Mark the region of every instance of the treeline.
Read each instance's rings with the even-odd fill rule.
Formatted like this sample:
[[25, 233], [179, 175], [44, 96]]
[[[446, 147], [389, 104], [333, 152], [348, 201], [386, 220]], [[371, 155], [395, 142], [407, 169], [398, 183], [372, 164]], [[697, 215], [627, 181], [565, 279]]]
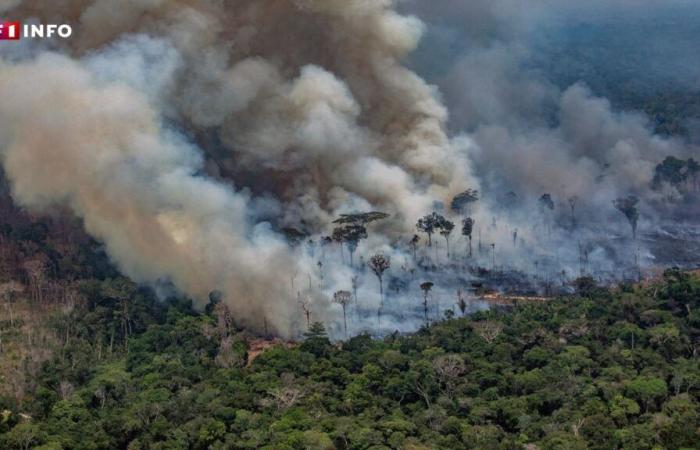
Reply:
[[292, 348], [276, 346], [251, 361], [248, 355], [250, 336], [236, 329], [225, 305], [213, 298], [205, 312], [197, 313], [188, 302], [174, 299], [161, 304], [148, 292], [119, 279], [89, 284], [82, 291], [88, 301], [51, 326], [70, 335], [61, 351], [44, 365], [34, 391], [20, 404], [8, 397], [0, 400], [0, 448], [85, 449], [461, 449], [694, 449], [700, 441], [700, 279], [676, 270], [668, 270], [661, 281], [647, 286], [626, 286], [613, 290], [597, 287], [591, 279], [579, 280], [579, 294], [545, 303], [520, 305], [509, 311], [495, 310], [431, 325], [410, 336], [391, 335], [380, 341], [363, 335], [338, 343], [330, 342], [321, 323], [312, 324], [303, 342]]

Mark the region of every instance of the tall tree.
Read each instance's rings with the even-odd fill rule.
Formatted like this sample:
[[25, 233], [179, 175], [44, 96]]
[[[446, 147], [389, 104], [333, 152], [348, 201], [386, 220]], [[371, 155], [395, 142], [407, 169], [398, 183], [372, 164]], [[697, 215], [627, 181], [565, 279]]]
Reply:
[[572, 227], [576, 227], [575, 209], [578, 201], [578, 197], [576, 196], [572, 196], [567, 199], [570, 208], [571, 218]]
[[304, 333], [304, 340], [300, 347], [302, 350], [307, 351], [319, 357], [325, 356], [329, 353], [331, 346], [325, 327], [321, 322], [313, 322], [306, 333]]
[[[660, 187], [664, 182], [674, 186], [678, 187], [685, 182], [688, 176], [686, 161], [677, 158], [673, 156], [668, 156], [661, 163], [656, 166], [652, 183], [654, 188]], [[694, 163], [695, 162], [691, 157], [691, 161]]]
[[420, 241], [420, 237], [418, 235], [414, 235], [411, 240], [410, 243], [412, 247], [414, 259], [414, 262], [417, 258], [417, 246]]
[[463, 220], [462, 225], [462, 235], [468, 237], [469, 244], [468, 247], [468, 257], [471, 258], [472, 256], [472, 239], [473, 229], [475, 222], [471, 217], [468, 217]]
[[338, 304], [341, 305], [343, 313], [345, 338], [347, 339], [347, 327], [346, 310], [347, 306], [352, 300], [352, 296], [351, 292], [344, 290], [339, 290], [334, 293], [333, 301]]
[[365, 227], [361, 225], [350, 225], [345, 227], [345, 240], [347, 243], [350, 255], [350, 266], [353, 267], [353, 257], [356, 250], [358, 246], [360, 240], [365, 239], [368, 237], [367, 231]]
[[547, 231], [548, 235], [551, 235], [551, 214], [555, 207], [553, 200], [550, 193], [544, 193], [539, 199], [538, 201], [543, 218]]
[[442, 216], [434, 212], [419, 219], [416, 225], [417, 229], [427, 234], [428, 236], [428, 247], [432, 246], [432, 234], [434, 234], [438, 226], [441, 221]]
[[341, 263], [344, 263], [344, 249], [345, 235], [343, 227], [337, 227], [333, 229], [331, 237], [333, 242], [339, 245], [341, 252]]
[[464, 291], [462, 289], [458, 289], [457, 292], [457, 305], [461, 312], [462, 316], [464, 316], [466, 312], [467, 308], [467, 303], [465, 299]]
[[445, 238], [446, 242], [447, 252], [447, 257], [449, 261], [450, 255], [449, 238], [456, 224], [444, 218], [439, 224], [439, 233]]
[[366, 225], [372, 222], [383, 220], [389, 217], [389, 214], [373, 211], [374, 212], [359, 213], [345, 214], [341, 214], [339, 218], [332, 222], [336, 224], [349, 225]]
[[372, 256], [369, 264], [371, 269], [377, 277], [379, 282], [380, 288], [380, 296], [381, 306], [383, 306], [384, 297], [383, 296], [383, 276], [386, 271], [390, 268], [391, 264], [390, 257], [384, 255], [380, 253]]
[[23, 292], [24, 288], [21, 284], [15, 281], [10, 281], [0, 285], [0, 297], [4, 300], [3, 304], [4, 308], [8, 310], [9, 314], [10, 323], [10, 327], [14, 329], [14, 313], [13, 304], [17, 294]]
[[350, 266], [353, 267], [353, 256], [358, 246], [360, 240], [368, 238], [367, 229], [362, 225], [355, 224], [345, 225], [346, 226], [336, 227], [333, 231], [333, 239], [341, 245], [346, 244], [348, 248], [350, 256]]
[[554, 210], [554, 202], [551, 196], [552, 195], [548, 193], [544, 193], [539, 199], [538, 201], [542, 209]]
[[357, 291], [357, 290], [359, 286], [359, 277], [358, 275], [354, 275], [351, 279], [351, 284], [353, 291], [355, 303], [356, 308], [358, 304]]
[[322, 252], [321, 256], [324, 260], [325, 258], [325, 253], [326, 247], [327, 247], [333, 243], [333, 238], [330, 236], [323, 236], [320, 240], [320, 244]]
[[423, 296], [424, 300], [423, 302], [425, 319], [426, 325], [428, 325], [428, 296], [431, 290], [434, 285], [435, 284], [429, 281], [426, 281], [420, 285], [420, 287], [423, 292]]
[[637, 223], [638, 225], [639, 213], [638, 209], [636, 206], [640, 200], [635, 196], [627, 196], [629, 197], [620, 198], [616, 199], [613, 203], [616, 208], [626, 217], [632, 229], [633, 234], [633, 238], [636, 239]]
[[518, 196], [515, 192], [511, 190], [511, 191], [507, 192], [501, 201], [503, 206], [506, 210], [511, 211], [517, 206], [518, 202]]
[[310, 328], [311, 324], [310, 320], [311, 316], [311, 312], [310, 305], [308, 300], [299, 300], [299, 303], [302, 310], [305, 316], [307, 323], [307, 332]]
[[458, 194], [454, 197], [451, 203], [451, 209], [455, 212], [462, 214], [469, 211], [471, 204], [479, 200], [479, 191], [471, 188], [465, 191]]
[[290, 246], [295, 247], [299, 245], [309, 234], [292, 227], [282, 228], [282, 232], [283, 232]]

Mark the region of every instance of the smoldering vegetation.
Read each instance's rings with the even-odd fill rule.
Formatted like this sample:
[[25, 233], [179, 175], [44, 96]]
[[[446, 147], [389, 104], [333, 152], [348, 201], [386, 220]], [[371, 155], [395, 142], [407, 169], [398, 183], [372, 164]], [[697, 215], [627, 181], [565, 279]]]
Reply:
[[[75, 0], [59, 2], [24, 0], [7, 6], [5, 14], [15, 20], [71, 23], [75, 34], [69, 41], [23, 42], [0, 49], [0, 157], [16, 203], [38, 212], [59, 204], [81, 218], [88, 232], [103, 243], [118, 268], [136, 281], [182, 292], [204, 305], [212, 299], [226, 302], [239, 325], [287, 336], [297, 335], [312, 321], [324, 321], [338, 338], [345, 333], [407, 331], [444, 316], [486, 307], [480, 296], [491, 290], [540, 297], [574, 289], [576, 279], [588, 275], [601, 284], [640, 277], [657, 266], [697, 264], [699, 174], [691, 120], [684, 122], [684, 134], [657, 134], [650, 117], [600, 93], [617, 92], [615, 83], [586, 85], [587, 78], [551, 70], [557, 46], [542, 48], [542, 41], [567, 39], [567, 30], [594, 27], [633, 8], [632, 1], [592, 2], [577, 7], [546, 1], [419, 1], [307, 0], [134, 0], [126, 7], [117, 0]], [[687, 81], [682, 89], [697, 90], [697, 61], [689, 59], [681, 72], [671, 64], [667, 69]], [[654, 2], [639, 20], [671, 8], [697, 10], [689, 2]], [[648, 29], [638, 45], [651, 45]]]

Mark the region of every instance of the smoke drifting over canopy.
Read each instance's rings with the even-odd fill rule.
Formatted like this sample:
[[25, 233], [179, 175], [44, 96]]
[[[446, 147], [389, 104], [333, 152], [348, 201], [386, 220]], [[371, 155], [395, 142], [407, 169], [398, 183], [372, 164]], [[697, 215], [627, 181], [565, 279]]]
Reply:
[[[0, 155], [16, 201], [32, 209], [64, 204], [83, 219], [88, 232], [104, 242], [115, 263], [128, 275], [144, 283], [167, 282], [204, 303], [210, 291], [220, 290], [240, 322], [260, 328], [263, 318], [280, 334], [293, 334], [302, 319], [295, 296], [307, 277], [315, 318], [328, 319], [329, 292], [350, 287], [351, 271], [341, 265], [327, 263], [324, 281], [317, 268], [318, 252], [290, 248], [276, 230], [294, 226], [316, 238], [329, 232], [330, 223], [338, 214], [364, 210], [382, 210], [392, 218], [359, 249], [393, 254], [396, 268], [410, 259], [390, 245], [413, 231], [416, 218], [450, 202], [453, 196], [469, 187], [497, 192], [517, 190], [524, 199], [550, 192], [562, 201], [573, 194], [587, 197], [586, 208], [611, 207], [611, 199], [632, 193], [652, 200], [661, 194], [649, 190], [654, 166], [667, 154], [687, 155], [690, 150], [678, 142], [653, 136], [641, 115], [616, 112], [581, 83], [562, 90], [521, 66], [529, 54], [528, 27], [552, 11], [549, 2], [471, 2], [437, 1], [429, 7], [418, 1], [399, 2], [400, 14], [391, 0], [67, 0], [59, 1], [23, 0], [4, 6], [4, 15], [14, 20], [71, 23], [74, 38], [42, 47], [26, 42], [0, 48]], [[448, 101], [454, 138], [447, 136], [448, 111], [437, 88], [428, 84], [405, 63], [427, 29], [429, 35], [414, 64], [427, 74], [424, 55], [436, 50], [434, 78]], [[455, 34], [465, 43], [457, 52], [444, 56], [432, 44]], [[491, 222], [488, 203], [476, 214], [478, 223]]]
[[[609, 206], [611, 198], [629, 193], [649, 196], [654, 167], [667, 155], [690, 156], [698, 150], [673, 139], [662, 139], [651, 132], [648, 118], [637, 112], [616, 112], [607, 99], [598, 97], [578, 78], [596, 70], [606, 72], [612, 80], [615, 67], [636, 60], [638, 52], [648, 57], [634, 69], [632, 76], [650, 80], [647, 84], [661, 85], [662, 76], [674, 70], [679, 77], [678, 62], [671, 67], [672, 56], [659, 59], [662, 54], [684, 58], [684, 89], [700, 89], [700, 63], [689, 48], [699, 30], [677, 21], [685, 16], [698, 17], [700, 8], [685, 0], [646, 2], [644, 11], [640, 11], [638, 2], [623, 0], [582, 2], [490, 0], [477, 1], [440, 0], [429, 4], [418, 0], [407, 0], [403, 6], [420, 15], [428, 22], [428, 35], [416, 58], [418, 67], [434, 61], [433, 48], [450, 49], [451, 53], [440, 59], [430, 72], [430, 78], [440, 85], [451, 114], [450, 128], [457, 134], [466, 132], [478, 150], [471, 153], [475, 171], [488, 186], [535, 195], [548, 191], [560, 196], [577, 195], [593, 199], [591, 207]], [[614, 48], [607, 54], [596, 48], [577, 48], [599, 64], [592, 69], [577, 61], [577, 56], [554, 51], [577, 39], [582, 40], [597, 34], [601, 36], [593, 45]], [[680, 37], [661, 39], [661, 33], [685, 26]], [[655, 21], [660, 29], [643, 34], [646, 23]], [[615, 80], [622, 86], [633, 85], [637, 79]], [[619, 48], [618, 41], [634, 44]], [[614, 34], [604, 27], [612, 24]], [[545, 59], [553, 55], [562, 59]], [[649, 75], [653, 66], [656, 76]]]
[[[205, 302], [209, 290], [221, 290], [240, 320], [258, 322], [264, 313], [279, 332], [288, 333], [295, 303], [289, 299], [288, 281], [298, 272], [314, 274], [314, 264], [290, 249], [259, 216], [272, 214], [281, 225], [306, 223], [310, 232], [319, 232], [334, 214], [369, 205], [394, 213], [396, 226], [407, 229], [417, 215], [474, 182], [469, 177], [466, 156], [452, 147], [443, 129], [447, 115], [434, 90], [401, 64], [401, 58], [416, 46], [423, 28], [418, 19], [397, 15], [388, 2], [346, 1], [130, 1], [64, 1], [60, 2], [24, 1], [6, 13], [14, 19], [71, 22], [76, 35], [67, 48], [46, 49], [32, 48], [6, 55], [0, 73], [3, 162], [17, 202], [36, 209], [54, 203], [65, 204], [84, 219], [87, 230], [106, 243], [107, 249], [121, 269], [137, 280], [151, 282], [166, 279], [183, 291]], [[262, 178], [234, 190], [237, 173]], [[214, 176], [206, 175], [205, 165], [218, 162]]]

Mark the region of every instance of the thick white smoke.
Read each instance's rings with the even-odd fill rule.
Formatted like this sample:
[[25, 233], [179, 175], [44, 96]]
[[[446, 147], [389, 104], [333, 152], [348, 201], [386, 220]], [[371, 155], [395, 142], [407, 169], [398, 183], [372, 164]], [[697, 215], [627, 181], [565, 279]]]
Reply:
[[[570, 39], [567, 30], [573, 35], [585, 34], [593, 25], [622, 23], [622, 16], [632, 23], [646, 24], [652, 17], [683, 16], [678, 11], [697, 14], [697, 5], [687, 0], [648, 1], [648, 10], [640, 11], [637, 2], [626, 0], [580, 2], [492, 0], [464, 2], [457, 0], [438, 0], [430, 3], [407, 0], [401, 6], [408, 12], [418, 14], [427, 21], [430, 32], [424, 47], [419, 50], [415, 65], [431, 74], [431, 79], [440, 86], [450, 110], [450, 129], [468, 144], [474, 172], [481, 181], [485, 192], [496, 198], [512, 189], [522, 199], [535, 199], [546, 192], [553, 196], [563, 214], [567, 213], [566, 200], [574, 195], [579, 197], [578, 207], [599, 222], [611, 218], [623, 219], [611, 205], [615, 198], [632, 194], [642, 198], [643, 212], [647, 219], [655, 220], [654, 202], [679, 195], [668, 186], [661, 192], [652, 190], [653, 169], [668, 155], [684, 158], [697, 154], [698, 149], [677, 139], [654, 135], [649, 118], [639, 113], [617, 111], [608, 100], [591, 91], [580, 78], [575, 78], [579, 60], [593, 59], [605, 42], [595, 41], [585, 55], [561, 55], [562, 60], [542, 60], [546, 46], [553, 47], [552, 41]], [[670, 46], [654, 34], [643, 34], [648, 27], [633, 31], [637, 40], [633, 47], [626, 47], [615, 40], [630, 43], [630, 37], [612, 33], [604, 35], [619, 52], [609, 66], [624, 65], [625, 58], [634, 53], [654, 55], [662, 50], [644, 52], [640, 50], [660, 45], [666, 55], [690, 53], [678, 36]], [[573, 84], [556, 85], [549, 70], [571, 63]], [[636, 76], [643, 79], [649, 66], [658, 73], [669, 72], [678, 66], [664, 68], [662, 62], [648, 61], [640, 65]], [[700, 67], [696, 61], [686, 61], [683, 72], [689, 78], [700, 76]], [[638, 80], [630, 79], [618, 89], [623, 90]], [[436, 48], [449, 49], [449, 53], [435, 53]]]
[[[318, 244], [339, 213], [382, 210], [392, 217], [361, 242], [356, 257], [380, 250], [392, 257], [395, 278], [413, 287], [421, 280], [406, 244], [417, 218], [437, 208], [446, 215], [451, 198], [467, 188], [482, 189], [483, 200], [470, 213], [478, 220], [474, 240], [484, 244], [474, 261], [483, 265], [509, 263], [528, 272], [545, 258], [572, 272], [581, 252], [569, 229], [551, 235], [543, 230], [568, 218], [568, 199], [575, 195], [589, 222], [578, 231], [578, 240], [593, 240], [601, 222], [627, 227], [611, 200], [634, 193], [649, 202], [675, 193], [650, 190], [654, 166], [667, 155], [687, 156], [692, 150], [677, 141], [654, 136], [643, 115], [619, 112], [581, 83], [559, 88], [531, 66], [533, 29], [568, 15], [595, 18], [607, 9], [625, 12], [634, 0], [597, 1], [580, 6], [552, 0], [403, 1], [382, 0], [16, 0], [0, 8], [12, 20], [71, 23], [75, 32], [70, 40], [44, 42], [43, 48], [25, 41], [0, 48], [0, 156], [18, 203], [38, 210], [54, 204], [67, 206], [83, 219], [88, 232], [105, 243], [111, 257], [124, 272], [143, 283], [168, 282], [203, 303], [211, 291], [220, 290], [239, 322], [260, 328], [264, 322], [279, 334], [293, 335], [305, 321], [297, 301], [309, 301], [314, 320], [336, 321], [341, 315], [327, 306], [334, 290], [351, 288], [351, 280], [358, 272], [366, 311], [375, 311], [380, 302], [372, 273], [353, 270], [340, 261], [340, 248]], [[413, 13], [428, 23], [428, 38], [415, 64], [437, 82], [450, 110], [449, 124], [456, 137], [447, 136], [448, 112], [437, 89], [407, 67], [407, 61], [427, 28]], [[290, 248], [277, 230], [290, 226], [308, 233], [316, 244]], [[444, 278], [446, 302], [453, 302], [451, 289], [465, 282], [457, 271], [432, 276]], [[537, 198], [547, 191], [557, 204], [552, 218], [538, 210]], [[447, 243], [438, 236], [427, 260], [440, 261]], [[615, 260], [599, 245], [597, 265], [615, 270]], [[453, 233], [453, 251], [465, 252], [467, 241]], [[509, 190], [517, 191], [517, 205], [501, 201]], [[645, 204], [642, 221], [654, 214]]]
[[[168, 281], [203, 303], [211, 290], [220, 290], [239, 321], [261, 328], [263, 320], [278, 333], [290, 334], [301, 317], [296, 300], [303, 279], [317, 319], [323, 319], [328, 299], [319, 300], [319, 293], [347, 286], [351, 276], [344, 267], [328, 267], [321, 274], [305, 249], [292, 250], [274, 230], [291, 225], [314, 235], [329, 231], [330, 221], [344, 211], [379, 209], [392, 215], [392, 234], [412, 230], [415, 218], [429, 211], [435, 201], [447, 202], [456, 193], [474, 184], [465, 154], [452, 145], [445, 132], [447, 113], [436, 90], [403, 66], [402, 60], [417, 44], [424, 27], [417, 18], [396, 14], [391, 1], [339, 0], [242, 0], [226, 2], [211, 0], [79, 0], [54, 2], [23, 0], [6, 12], [13, 20], [72, 23], [75, 35], [69, 40], [49, 43], [49, 50], [30, 46], [21, 51], [4, 50], [0, 74], [0, 154], [17, 203], [37, 209], [53, 204], [66, 205], [84, 220], [87, 231], [106, 244], [109, 254], [123, 271], [140, 282]], [[371, 245], [380, 249], [387, 241], [374, 237]]]
[[233, 310], [242, 322], [258, 323], [254, 318], [269, 313], [273, 304], [279, 315], [269, 314], [268, 320], [282, 332], [289, 332], [289, 317], [293, 306], [283, 301], [260, 302], [261, 299], [281, 299], [288, 295], [279, 279], [305, 263], [293, 259], [285, 242], [281, 241], [264, 225], [256, 226], [250, 223], [248, 199], [230, 188], [201, 175], [202, 154], [179, 135], [169, 131], [143, 95], [122, 84], [100, 82], [82, 65], [63, 56], [44, 54], [26, 63], [0, 66], [0, 92], [6, 98], [0, 110], [0, 140], [3, 164], [12, 184], [14, 198], [23, 205], [38, 209], [55, 203], [67, 205], [84, 220], [86, 230], [104, 243], [118, 266], [137, 281], [171, 280], [182, 291], [204, 301], [212, 289], [219, 289], [229, 296]]

